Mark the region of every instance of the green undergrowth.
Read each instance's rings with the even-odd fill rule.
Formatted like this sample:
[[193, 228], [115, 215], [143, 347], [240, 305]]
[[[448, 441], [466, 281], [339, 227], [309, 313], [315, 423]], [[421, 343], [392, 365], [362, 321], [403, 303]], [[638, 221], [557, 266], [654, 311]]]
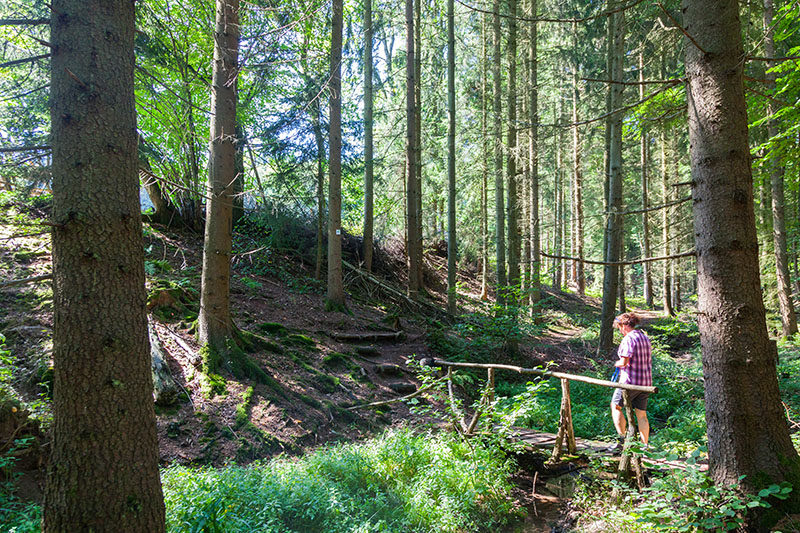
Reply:
[[[316, 239], [314, 233], [309, 231], [309, 221], [299, 218], [281, 206], [275, 205], [266, 209], [247, 214], [238, 221], [233, 236], [233, 254], [261, 250], [256, 254], [247, 254], [247, 261], [241, 261], [237, 266], [237, 271], [254, 276], [271, 276], [279, 279], [293, 292], [301, 294], [324, 294], [325, 287], [323, 283], [311, 277], [287, 268], [287, 256], [298, 262], [306, 264], [314, 264], [316, 255]], [[258, 290], [254, 283], [243, 282], [251, 290]]]
[[[705, 441], [705, 417], [702, 375], [697, 328], [694, 323], [672, 319], [662, 319], [651, 322], [646, 328], [653, 345], [653, 380], [659, 391], [649, 397], [648, 414], [651, 424], [653, 444], [671, 449], [685, 450], [695, 448]], [[589, 439], [612, 438], [615, 434], [609, 412], [612, 389], [573, 381], [570, 386], [573, 422], [576, 436]], [[540, 388], [536, 395], [531, 395], [523, 415], [518, 421], [520, 425], [556, 433], [561, 402], [561, 388], [556, 380], [549, 380], [548, 386]], [[523, 383], [500, 380], [497, 385], [498, 408], [508, 410], [514, 402], [513, 397], [526, 391], [530, 387]], [[613, 369], [609, 363], [579, 373], [599, 379], [610, 379]], [[583, 324], [591, 329], [592, 324]]]
[[[606, 476], [586, 475], [579, 478], [572, 504], [579, 517], [575, 530], [586, 530], [627, 533], [649, 533], [654, 531], [677, 532], [693, 532], [742, 531], [748, 518], [753, 519], [752, 510], [771, 510], [789, 497], [793, 490], [789, 484], [768, 483], [753, 494], [743, 494], [736, 485], [715, 485], [706, 472], [701, 471], [696, 462], [706, 451], [701, 447], [685, 457], [686, 470], [651, 471], [653, 478], [649, 487], [639, 491], [620, 484]], [[675, 456], [664, 453], [646, 453], [657, 458], [675, 459]], [[616, 490], [617, 498], [610, 497]]]
[[511, 487], [507, 480], [513, 466], [501, 452], [474, 442], [467, 443], [450, 434], [420, 434], [404, 429], [385, 432], [383, 436], [362, 443], [330, 446], [297, 460], [277, 459], [244, 467], [209, 468], [169, 467], [162, 471], [169, 531], [250, 532], [361, 532], [384, 531], [402, 532], [427, 531], [457, 532], [466, 531], [496, 531], [499, 526], [516, 518], [519, 512], [510, 498]]
[[[649, 398], [648, 413], [651, 423], [653, 444], [661, 444], [676, 441], [704, 442], [705, 438], [703, 391], [699, 363], [684, 364], [676, 362], [672, 357], [656, 349], [653, 355], [653, 367], [654, 381], [660, 390]], [[594, 439], [606, 437], [611, 439], [615, 434], [609, 412], [612, 390], [581, 382], [572, 382], [570, 388], [574, 431], [577, 437]], [[561, 399], [561, 388], [556, 379], [550, 379], [547, 385], [529, 400], [525, 416], [518, 420], [519, 424], [549, 432], [557, 432]], [[500, 381], [496, 388], [500, 409], [508, 405], [515, 396], [527, 390], [525, 384]], [[593, 370], [581, 374], [600, 379], [610, 379], [609, 372]]]
[[14, 439], [6, 450], [0, 456], [0, 525], [4, 526], [4, 531], [16, 533], [31, 533], [40, 531], [42, 517], [40, 508], [37, 504], [20, 499], [16, 493], [14, 485], [14, 481], [19, 474], [12, 471], [17, 460], [17, 454], [23, 452], [30, 444], [31, 438]]
[[[460, 316], [455, 324], [450, 325], [434, 320], [429, 322], [427, 329], [427, 342], [431, 349], [444, 359], [461, 362], [466, 361], [476, 363], [507, 363], [526, 364], [519, 357], [517, 346], [542, 333], [544, 325], [535, 323], [525, 314], [524, 309], [511, 307], [504, 309], [495, 307], [483, 312], [474, 313]], [[478, 379], [484, 372], [463, 371], [462, 374], [470, 376], [470, 380]]]

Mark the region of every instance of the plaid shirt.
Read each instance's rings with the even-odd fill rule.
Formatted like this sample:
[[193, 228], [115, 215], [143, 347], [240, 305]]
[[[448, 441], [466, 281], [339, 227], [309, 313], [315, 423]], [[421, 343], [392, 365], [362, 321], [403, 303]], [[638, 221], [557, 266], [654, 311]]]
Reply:
[[633, 385], [648, 386], [652, 386], [651, 342], [645, 333], [636, 329], [629, 332], [623, 339], [618, 350], [618, 357], [630, 358], [627, 366], [620, 369], [620, 377], [619, 382]]

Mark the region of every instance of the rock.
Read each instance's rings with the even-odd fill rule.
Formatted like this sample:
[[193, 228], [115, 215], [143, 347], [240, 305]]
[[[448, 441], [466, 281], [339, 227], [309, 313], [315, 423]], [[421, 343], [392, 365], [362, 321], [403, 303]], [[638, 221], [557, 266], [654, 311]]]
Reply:
[[359, 355], [366, 357], [376, 357], [380, 356], [379, 350], [374, 346], [369, 345], [369, 346], [355, 346], [355, 352]]
[[417, 391], [417, 387], [415, 384], [407, 382], [394, 382], [388, 384], [388, 387], [395, 392], [399, 394], [409, 394]]
[[374, 369], [377, 374], [390, 376], [394, 376], [401, 375], [402, 370], [400, 366], [393, 364], [379, 364], [375, 365]]
[[156, 331], [152, 323], [148, 323], [148, 327], [151, 349], [151, 369], [154, 388], [153, 394], [155, 403], [161, 406], [165, 406], [172, 405], [177, 400], [180, 390], [170, 372], [165, 359], [165, 351]]

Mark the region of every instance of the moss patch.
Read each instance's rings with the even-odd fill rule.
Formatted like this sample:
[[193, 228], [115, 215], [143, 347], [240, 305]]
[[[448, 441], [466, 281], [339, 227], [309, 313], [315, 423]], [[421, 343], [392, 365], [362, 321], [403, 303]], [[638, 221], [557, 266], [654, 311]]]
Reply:
[[266, 323], [259, 324], [258, 328], [265, 333], [273, 335], [280, 337], [288, 336], [288, 329], [280, 323], [270, 322], [264, 322]]
[[250, 404], [253, 396], [254, 390], [252, 386], [249, 386], [242, 395], [242, 402], [237, 405], [235, 412], [235, 423], [236, 427], [240, 427], [248, 422]]

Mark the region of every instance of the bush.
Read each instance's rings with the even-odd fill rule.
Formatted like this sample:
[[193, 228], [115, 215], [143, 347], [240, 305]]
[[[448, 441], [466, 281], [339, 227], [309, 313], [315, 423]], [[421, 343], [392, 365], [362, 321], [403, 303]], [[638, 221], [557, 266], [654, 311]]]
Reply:
[[296, 461], [281, 459], [245, 467], [207, 468], [169, 467], [162, 472], [169, 531], [258, 532], [317, 531], [321, 532], [416, 531], [490, 531], [515, 516], [516, 510], [509, 498], [510, 486], [506, 480], [512, 466], [501, 452], [475, 443], [466, 443], [451, 435], [414, 434], [410, 429], [389, 432], [366, 443], [332, 446]]

